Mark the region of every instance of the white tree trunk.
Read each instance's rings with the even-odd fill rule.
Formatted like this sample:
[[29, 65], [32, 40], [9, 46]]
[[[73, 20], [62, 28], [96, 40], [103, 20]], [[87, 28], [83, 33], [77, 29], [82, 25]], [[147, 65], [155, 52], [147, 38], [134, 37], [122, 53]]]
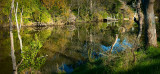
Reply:
[[118, 34], [116, 34], [116, 38], [115, 41], [112, 46], [110, 50], [110, 54], [111, 54], [114, 46], [117, 42], [118, 38]]
[[92, 0], [90, 0], [90, 9], [92, 15], [93, 9], [93, 4]]
[[21, 16], [21, 21], [19, 29], [21, 29], [22, 23], [23, 22], [22, 19], [23, 12], [23, 8], [22, 7]]
[[10, 32], [11, 46], [11, 55], [13, 68], [13, 74], [17, 74], [17, 70], [16, 61], [16, 57], [14, 53], [15, 52], [14, 49], [14, 43], [13, 34], [12, 29], [13, 31], [12, 26], [13, 26], [12, 21], [12, 11], [14, 7], [14, 0], [12, 0], [11, 8], [10, 13], [9, 19], [10, 25]]
[[22, 40], [20, 34], [20, 29], [18, 24], [17, 15], [18, 3], [17, 1], [17, 4], [15, 12], [15, 16], [17, 29], [18, 36], [20, 43], [21, 54], [23, 52], [22, 48], [23, 48], [22, 44]]

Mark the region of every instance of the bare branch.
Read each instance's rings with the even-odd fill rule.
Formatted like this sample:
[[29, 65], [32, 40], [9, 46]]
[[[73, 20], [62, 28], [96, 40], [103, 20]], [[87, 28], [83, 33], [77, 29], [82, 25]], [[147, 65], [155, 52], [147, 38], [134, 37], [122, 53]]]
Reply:
[[116, 34], [116, 39], [112, 46], [110, 50], [110, 55], [112, 52], [113, 48], [116, 43], [118, 39], [118, 34]]
[[25, 59], [21, 59], [20, 63], [17, 65], [17, 70], [20, 65], [21, 65], [24, 60]]

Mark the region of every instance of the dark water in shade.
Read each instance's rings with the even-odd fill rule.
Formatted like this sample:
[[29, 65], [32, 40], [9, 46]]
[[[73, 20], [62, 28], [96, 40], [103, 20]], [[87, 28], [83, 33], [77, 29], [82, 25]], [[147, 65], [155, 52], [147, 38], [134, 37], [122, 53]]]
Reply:
[[[21, 31], [21, 35], [23, 42], [23, 46], [30, 46], [30, 42], [34, 40], [35, 33], [37, 35], [39, 40], [42, 44], [43, 45], [40, 49], [39, 54], [46, 56], [46, 60], [44, 66], [43, 64], [39, 70], [39, 71], [43, 73], [56, 73], [58, 70], [67, 72], [68, 73], [72, 72], [74, 69], [84, 63], [90, 58], [95, 59], [102, 56], [103, 55], [99, 55], [105, 51], [110, 50], [112, 44], [115, 40], [115, 34], [119, 34], [119, 37], [115, 46], [113, 50], [113, 53], [119, 52], [132, 47], [132, 42], [135, 35], [136, 35], [134, 29], [133, 24], [128, 24], [121, 25], [121, 24], [117, 22], [115, 23], [78, 23], [74, 25], [59, 26], [47, 27], [22, 27]], [[12, 72], [12, 67], [10, 53], [10, 46], [9, 29], [7, 28], [1, 28], [0, 31], [0, 72], [7, 74], [11, 74]], [[15, 28], [14, 33], [14, 38], [15, 50], [16, 50], [15, 54], [19, 63], [20, 60], [20, 51], [18, 38], [17, 33]]]

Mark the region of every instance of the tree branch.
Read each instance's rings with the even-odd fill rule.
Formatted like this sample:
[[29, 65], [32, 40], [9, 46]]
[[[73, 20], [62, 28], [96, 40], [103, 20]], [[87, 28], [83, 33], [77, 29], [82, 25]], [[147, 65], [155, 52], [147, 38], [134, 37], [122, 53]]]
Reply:
[[116, 43], [118, 39], [118, 34], [116, 34], [116, 39], [112, 46], [110, 50], [110, 55], [112, 52], [113, 48]]

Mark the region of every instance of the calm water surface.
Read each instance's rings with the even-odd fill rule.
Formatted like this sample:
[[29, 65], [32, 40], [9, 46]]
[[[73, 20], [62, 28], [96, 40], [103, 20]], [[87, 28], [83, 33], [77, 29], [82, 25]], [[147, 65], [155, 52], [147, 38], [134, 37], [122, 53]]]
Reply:
[[[115, 34], [119, 34], [119, 37], [117, 42], [115, 45], [113, 52], [114, 53], [121, 51], [125, 50], [123, 49], [131, 48], [133, 39], [131, 39], [135, 37], [135, 31], [133, 26], [134, 25], [127, 22], [123, 25], [121, 25], [122, 24], [117, 22], [113, 23], [79, 23], [72, 25], [61, 26], [45, 27], [22, 27], [21, 31], [21, 35], [23, 42], [23, 46], [30, 46], [31, 41], [35, 41], [34, 40], [36, 34], [38, 38], [42, 45], [38, 54], [44, 56], [46, 59], [45, 64], [40, 67], [39, 71], [43, 73], [55, 73], [59, 70], [64, 71], [69, 73], [73, 71], [74, 69], [87, 61], [94, 59], [98, 59], [97, 58], [102, 56], [101, 53], [106, 52], [104, 51], [110, 50], [111, 46], [115, 40]], [[0, 72], [11, 74], [12, 72], [12, 67], [10, 53], [10, 45], [9, 28], [1, 28], [0, 31]], [[17, 35], [16, 28], [14, 31], [14, 38], [15, 50], [16, 50], [15, 54], [17, 58], [17, 61], [20, 62], [20, 52], [19, 41]]]

